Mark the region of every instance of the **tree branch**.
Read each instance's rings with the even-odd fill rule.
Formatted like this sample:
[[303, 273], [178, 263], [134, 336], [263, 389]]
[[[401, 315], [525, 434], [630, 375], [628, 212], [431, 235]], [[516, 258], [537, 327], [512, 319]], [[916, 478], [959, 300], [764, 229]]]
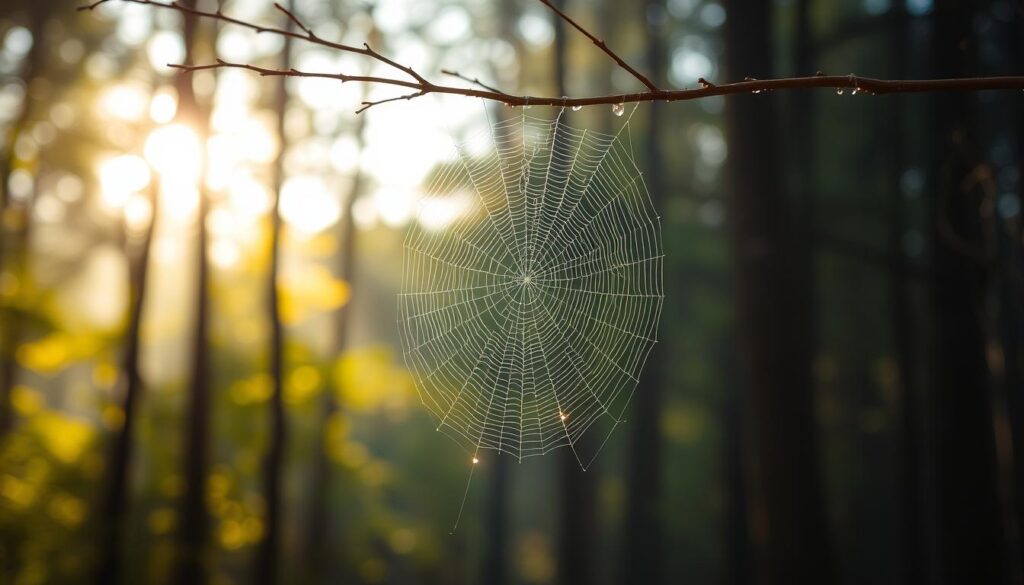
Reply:
[[463, 75], [456, 71], [445, 69], [441, 69], [441, 73], [447, 75], [455, 77], [467, 82], [478, 86], [486, 90], [507, 95], [510, 95], [482, 82], [477, 78], [470, 78], [467, 76]]
[[640, 73], [627, 63], [608, 47], [604, 40], [599, 39], [576, 22], [548, 0], [538, 0], [558, 16], [589, 39], [608, 56], [615, 61], [617, 65], [628, 72], [642, 83], [652, 92], [656, 92], [660, 90], [649, 78]]
[[338, 73], [316, 72], [307, 72], [292, 68], [286, 70], [280, 69], [268, 68], [242, 63], [229, 62], [218, 58], [215, 63], [199, 65], [169, 64], [167, 66], [185, 73], [190, 73], [201, 70], [234, 68], [252, 71], [263, 77], [300, 77], [333, 79], [343, 82], [363, 82], [376, 84], [389, 85], [415, 89], [423, 89], [422, 83], [376, 76], [354, 75], [349, 75]]
[[274, 7], [281, 12], [298, 28], [307, 34], [307, 36], [315, 36], [311, 29], [304, 24], [293, 12], [283, 6], [279, 3], [275, 2]]
[[361, 101], [362, 107], [355, 111], [357, 114], [361, 113], [374, 106], [386, 103], [403, 100], [410, 100], [425, 95], [425, 91], [420, 91], [385, 99], [373, 101]]
[[[256, 31], [258, 33], [269, 33], [301, 40], [335, 50], [367, 56], [407, 74], [423, 85], [431, 85], [426, 80], [410, 67], [399, 64], [375, 51], [366, 42], [360, 47], [329, 41], [318, 36], [307, 27], [291, 12], [275, 2], [274, 6], [288, 16], [302, 31], [301, 33], [286, 29], [260, 25], [228, 16], [219, 9], [213, 13], [183, 5], [176, 1], [166, 2], [155, 0], [118, 0], [122, 2], [145, 5], [161, 8], [175, 10], [187, 15], [208, 18]], [[97, 0], [90, 4], [79, 7], [78, 11], [92, 11], [112, 0]]]
[[[283, 70], [218, 60], [214, 63], [202, 65], [168, 65], [184, 72], [221, 68], [238, 68], [250, 70], [262, 76], [281, 76], [335, 79], [341, 82], [356, 82], [399, 87], [413, 92], [391, 98], [363, 103], [358, 112], [383, 103], [411, 99], [432, 93], [472, 97], [518, 106], [534, 105], [567, 107], [622, 104], [630, 102], [685, 101], [723, 95], [758, 94], [776, 90], [811, 89], [830, 89], [853, 95], [868, 95], [954, 91], [1024, 90], [1024, 76], [1013, 76], [918, 80], [885, 80], [853, 75], [827, 75], [761, 80], [748, 78], [742, 81], [715, 85], [701, 78], [697, 88], [668, 90], [658, 88], [646, 80], [647, 91], [582, 97], [512, 95], [452, 71], [441, 70], [446, 74], [474, 84], [477, 88], [458, 87], [430, 82], [410, 67], [397, 63], [365, 44], [360, 47], [329, 41], [318, 36], [302, 23], [297, 16], [276, 4], [302, 32], [259, 25], [228, 16], [220, 11], [209, 12], [191, 8], [178, 3], [153, 0], [117, 0], [178, 11], [185, 14], [212, 19], [252, 30], [301, 40], [331, 49], [365, 56], [409, 76], [412, 80], [387, 77], [325, 72], [310, 72], [293, 69]], [[642, 81], [647, 79], [623, 61], [603, 43], [550, 4], [548, 0], [540, 0], [603, 49], [615, 62]], [[98, 0], [79, 8], [80, 12], [92, 10], [113, 0]]]

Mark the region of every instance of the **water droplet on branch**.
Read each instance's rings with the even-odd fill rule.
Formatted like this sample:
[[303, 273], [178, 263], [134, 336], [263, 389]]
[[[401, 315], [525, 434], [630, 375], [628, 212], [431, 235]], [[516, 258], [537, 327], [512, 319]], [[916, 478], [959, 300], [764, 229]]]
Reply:
[[570, 109], [573, 111], [579, 111], [581, 110], [583, 106], [581, 105], [575, 105]]
[[612, 106], [612, 111], [614, 115], [621, 117], [624, 113], [625, 109], [623, 103], [617, 103]]
[[837, 95], [842, 95], [844, 94], [844, 90], [842, 89], [837, 89], [836, 92]]

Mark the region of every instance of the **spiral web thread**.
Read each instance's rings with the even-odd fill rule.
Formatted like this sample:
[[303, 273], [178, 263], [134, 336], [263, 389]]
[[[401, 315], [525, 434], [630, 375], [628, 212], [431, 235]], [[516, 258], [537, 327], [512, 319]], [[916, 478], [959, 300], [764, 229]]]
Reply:
[[[628, 146], [619, 136], [572, 128], [563, 122], [564, 108], [553, 121], [522, 115], [495, 124], [456, 146], [453, 159], [429, 184], [420, 217], [445, 198], [468, 193], [469, 209], [444, 229], [429, 229], [424, 221], [415, 222], [406, 238], [402, 290], [399, 296], [399, 322], [407, 364], [413, 373], [421, 400], [436, 419], [437, 427], [472, 452], [474, 465], [481, 449], [490, 449], [522, 459], [568, 446], [585, 470], [619, 423], [655, 340], [663, 299], [661, 224]], [[598, 424], [604, 429], [593, 455], [581, 458], [579, 441]]]

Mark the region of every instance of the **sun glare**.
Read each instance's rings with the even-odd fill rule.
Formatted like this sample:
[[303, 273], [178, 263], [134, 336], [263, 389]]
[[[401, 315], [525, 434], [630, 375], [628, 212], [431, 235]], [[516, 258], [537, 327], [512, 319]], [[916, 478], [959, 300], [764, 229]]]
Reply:
[[200, 194], [195, 181], [173, 175], [161, 177], [160, 188], [160, 211], [170, 219], [180, 223], [186, 222], [191, 220], [198, 208]]
[[207, 168], [206, 185], [211, 189], [218, 191], [229, 188], [234, 180], [237, 173], [236, 168], [240, 162], [240, 154], [235, 147], [232, 139], [227, 134], [216, 134], [207, 140]]
[[407, 221], [412, 213], [416, 194], [413, 190], [397, 188], [382, 188], [375, 191], [374, 196], [379, 217], [388, 225], [392, 227], [399, 227]]
[[149, 111], [150, 119], [157, 123], [162, 124], [170, 122], [174, 117], [177, 111], [177, 100], [174, 94], [169, 90], [162, 90], [156, 94], [150, 102]]
[[120, 209], [127, 203], [132, 194], [146, 187], [150, 181], [150, 171], [145, 161], [139, 156], [130, 154], [116, 156], [105, 160], [99, 164], [99, 177], [102, 189], [101, 194], [102, 201], [109, 209]]
[[105, 91], [99, 101], [101, 113], [107, 117], [129, 121], [138, 121], [146, 114], [148, 96], [144, 88], [134, 84], [119, 84]]
[[306, 235], [311, 235], [323, 230], [337, 222], [341, 213], [339, 200], [328, 188], [322, 179], [312, 176], [299, 176], [287, 180], [281, 189], [280, 211], [282, 219], [291, 227]]
[[180, 124], [172, 124], [157, 128], [149, 136], [145, 144], [144, 153], [146, 158], [156, 171], [164, 175], [173, 175], [182, 179], [197, 181], [201, 172], [203, 149], [197, 133], [187, 126]]
[[141, 194], [137, 193], [130, 196], [124, 207], [124, 217], [129, 229], [133, 231], [139, 232], [145, 229], [148, 225], [152, 216], [152, 207], [148, 198]]
[[230, 124], [226, 124], [222, 131], [211, 137], [208, 142], [208, 171], [206, 181], [210, 189], [219, 190], [231, 188], [239, 173], [239, 168], [246, 163], [261, 164], [268, 164], [273, 161], [277, 153], [279, 146], [267, 121], [254, 118], [231, 119]]
[[454, 196], [425, 198], [419, 207], [417, 218], [420, 224], [430, 231], [441, 231], [467, 213], [470, 207], [472, 199], [466, 194], [459, 194]]
[[272, 120], [262, 120], [255, 117], [249, 119], [232, 137], [236, 146], [240, 149], [248, 161], [260, 164], [267, 164], [273, 161], [277, 154], [279, 146], [271, 128]]
[[172, 63], [179, 63], [184, 60], [185, 52], [184, 44], [180, 36], [170, 31], [161, 31], [152, 35], [146, 47], [149, 60], [152, 67], [157, 70], [166, 70], [167, 64]]
[[237, 243], [229, 239], [215, 239], [210, 248], [210, 260], [217, 266], [221, 268], [231, 268], [238, 264], [241, 258], [241, 254]]
[[248, 173], [237, 173], [231, 182], [228, 194], [228, 198], [232, 212], [237, 216], [257, 218], [270, 211], [273, 203], [272, 196], [266, 187]]

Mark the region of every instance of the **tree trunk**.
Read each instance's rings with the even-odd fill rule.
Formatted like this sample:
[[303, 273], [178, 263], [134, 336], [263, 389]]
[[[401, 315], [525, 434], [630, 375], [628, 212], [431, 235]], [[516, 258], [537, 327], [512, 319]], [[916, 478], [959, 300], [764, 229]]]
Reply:
[[[942, 582], [951, 584], [970, 583], [1004, 583], [1003, 531], [998, 491], [991, 390], [985, 355], [985, 339], [982, 326], [983, 296], [988, 274], [981, 253], [983, 249], [980, 208], [984, 194], [967, 180], [981, 157], [973, 140], [972, 96], [949, 93], [934, 96], [935, 147], [931, 188], [934, 194], [932, 217], [933, 270], [932, 295], [934, 318], [934, 433], [937, 513], [938, 553]], [[966, 74], [973, 70], [971, 26], [974, 14], [970, 4], [954, 0], [935, 1], [932, 55], [936, 78]]]
[[[1016, 534], [1018, 549], [1014, 552], [1024, 561], [1024, 311], [1019, 300], [1024, 298], [1024, 224], [1018, 216], [1016, 221], [1004, 217], [999, 230], [1002, 273], [1000, 291], [1000, 302], [1002, 313], [1000, 320], [1005, 365], [1004, 382], [1008, 414], [1012, 430], [1013, 472], [1011, 480], [1013, 504], [1016, 508]], [[1018, 175], [1018, 199], [1024, 202], [1024, 112], [1020, 112], [1017, 121]], [[1024, 67], [1024, 19], [1018, 18], [1016, 23], [1018, 31], [1011, 46], [1017, 56], [1016, 62], [1019, 69]]]
[[724, 527], [725, 558], [721, 582], [727, 585], [749, 585], [754, 582], [749, 524], [749, 509], [747, 492], [746, 447], [749, 443], [745, 440], [746, 428], [746, 414], [742, 409], [742, 402], [739, 395], [739, 381], [736, 375], [735, 353], [729, 346], [718, 349], [727, 396], [722, 407], [724, 478], [726, 503]]
[[[184, 488], [181, 504], [178, 557], [175, 569], [176, 582], [200, 585], [206, 582], [204, 555], [208, 528], [208, 517], [205, 496], [205, 485], [209, 456], [210, 412], [209, 379], [209, 280], [207, 218], [210, 205], [201, 173], [198, 180], [199, 200], [196, 221], [197, 238], [195, 262], [197, 267], [192, 349], [192, 377], [188, 391], [186, 413], [186, 430], [182, 452]], [[178, 76], [176, 85], [179, 98], [178, 120], [193, 127], [204, 145], [208, 134], [209, 112], [199, 104], [192, 88], [192, 76]], [[194, 63], [199, 34], [199, 22], [196, 16], [183, 13], [183, 33], [187, 64]], [[181, 4], [194, 9], [197, 0], [182, 0]]]
[[[736, 96], [726, 102], [726, 126], [730, 152], [728, 160], [728, 214], [734, 270], [734, 289], [739, 349], [751, 431], [748, 436], [752, 459], [750, 497], [757, 572], [762, 582], [773, 584], [831, 583], [833, 571], [820, 479], [811, 378], [811, 317], [808, 305], [807, 251], [801, 249], [794, 214], [781, 189], [781, 176], [774, 101], [770, 95]], [[770, 3], [751, 0], [732, 0], [726, 3], [729, 16], [725, 26], [726, 68], [730, 79], [771, 76], [773, 20]]]
[[[10, 273], [16, 277], [18, 285], [12, 300], [17, 301], [24, 297], [24, 289], [27, 282], [27, 273], [34, 194], [21, 204], [17, 217], [21, 220], [13, 232], [14, 241], [9, 250], [6, 245], [11, 207], [10, 196], [8, 192], [15, 144], [19, 135], [26, 130], [33, 114], [30, 88], [34, 79], [42, 73], [46, 58], [46, 45], [45, 28], [48, 21], [48, 9], [44, 3], [34, 3], [30, 12], [29, 25], [33, 41], [21, 74], [26, 87], [21, 110], [10, 131], [10, 139], [0, 163], [0, 274]], [[13, 388], [16, 384], [18, 367], [16, 357], [17, 348], [23, 335], [24, 319], [21, 312], [24, 308], [14, 301], [14, 307], [7, 305], [0, 308], [13, 310], [6, 314], [0, 314], [3, 330], [3, 339], [0, 343], [0, 412], [0, 437], [6, 435], [13, 425], [13, 415], [10, 399]], [[13, 261], [8, 264], [6, 254], [13, 255]]]
[[[589, 583], [593, 581], [592, 571], [594, 564], [592, 556], [595, 531], [593, 478], [585, 475], [576, 457], [567, 452], [559, 454], [562, 500], [561, 528], [558, 545], [560, 581], [566, 583]], [[553, 83], [556, 95], [568, 95], [568, 66], [567, 62], [568, 40], [568, 31], [564, 21], [552, 14], [554, 31], [553, 64]], [[565, 134], [559, 125], [554, 141], [561, 144], [565, 144]], [[571, 112], [565, 109], [561, 113], [563, 123], [569, 123]], [[561, 11], [566, 9], [566, 0], [555, 0], [555, 4]], [[553, 151], [561, 151], [564, 146], [554, 146]], [[503, 471], [496, 471], [495, 476], [508, 474]], [[589, 451], [578, 444], [576, 450]], [[584, 437], [582, 444], [592, 443]]]
[[[265, 504], [265, 528], [257, 549], [256, 573], [254, 582], [260, 585], [273, 585], [278, 581], [281, 540], [282, 493], [281, 487], [287, 436], [287, 420], [283, 397], [284, 387], [284, 328], [281, 319], [278, 284], [282, 242], [282, 220], [279, 212], [281, 191], [285, 179], [284, 163], [287, 147], [287, 134], [285, 130], [285, 118], [289, 98], [286, 77], [278, 77], [276, 85], [275, 107], [279, 148], [274, 167], [274, 198], [271, 213], [271, 248], [266, 286], [267, 304], [270, 326], [269, 369], [272, 385], [269, 406], [269, 443], [263, 466], [263, 489]], [[281, 69], [286, 70], [291, 67], [292, 38], [286, 36], [281, 54]], [[295, 12], [294, 0], [287, 0], [287, 10]], [[286, 19], [285, 30], [293, 30], [291, 19]]]
[[1024, 475], [1024, 423], [1022, 419], [1022, 402], [1024, 398], [1024, 373], [1021, 369], [1022, 335], [1024, 320], [1020, 299], [1024, 299], [1024, 271], [1020, 269], [1021, 253], [1019, 245], [1015, 246], [1015, 242], [1020, 242], [1020, 236], [1012, 233], [1012, 221], [998, 213], [994, 230], [998, 256], [995, 266], [998, 270], [996, 295], [998, 300], [998, 325], [996, 333], [1002, 348], [1001, 397], [1006, 409], [1006, 419], [1009, 425], [1009, 451], [1013, 451], [1009, 463], [1008, 483], [1010, 488], [1005, 503], [1016, 513], [1004, 520], [1008, 529], [1008, 553], [1019, 556], [1009, 564], [1010, 582], [1021, 584], [1021, 563], [1024, 559]]
[[[664, 343], [657, 343], [652, 349], [632, 401], [632, 413], [630, 418], [637, 421], [629, 426], [628, 469], [628, 493], [625, 531], [625, 557], [623, 567], [623, 578], [630, 582], [657, 584], [663, 580], [662, 520], [660, 510], [661, 456], [662, 452], [661, 429], [660, 425], [663, 381]], [[659, 210], [664, 204], [666, 185], [661, 147], [662, 127], [664, 123], [664, 104], [653, 102], [648, 107], [648, 126], [644, 138], [644, 149], [647, 171], [644, 176], [654, 207]], [[644, 15], [649, 20], [646, 54], [647, 67], [650, 77], [655, 84], [664, 84], [666, 55], [665, 38], [667, 19], [663, 0], [647, 0]]]
[[122, 536], [128, 508], [128, 496], [133, 453], [133, 436], [138, 404], [144, 389], [140, 373], [141, 327], [148, 277], [151, 245], [158, 216], [158, 187], [155, 182], [150, 187], [151, 218], [135, 256], [131, 261], [129, 281], [131, 299], [127, 329], [125, 334], [123, 364], [119, 384], [123, 391], [122, 404], [123, 422], [113, 440], [105, 474], [105, 493], [101, 502], [102, 510], [100, 517], [106, 524], [102, 537], [100, 558], [95, 577], [96, 585], [116, 585], [122, 581], [123, 555], [123, 541]]
[[509, 461], [512, 455], [495, 453], [494, 457], [490, 459], [488, 498], [485, 517], [487, 538], [482, 567], [482, 577], [481, 582], [490, 585], [503, 585], [508, 582], [508, 561], [507, 552], [509, 537], [508, 521]]
[[[326, 447], [329, 438], [326, 432], [332, 420], [340, 411], [335, 395], [338, 389], [327, 384], [320, 397], [320, 422], [318, 427], [321, 431], [316, 448], [312, 471], [307, 543], [308, 567], [313, 582], [333, 583], [327, 544], [337, 542], [330, 523], [329, 488], [331, 484], [331, 462]], [[347, 350], [353, 302], [356, 293], [355, 280], [357, 266], [356, 227], [353, 216], [354, 203], [362, 193], [365, 179], [359, 165], [355, 165], [351, 184], [346, 197], [340, 225], [340, 253], [336, 270], [337, 276], [348, 285], [352, 295], [345, 304], [336, 310], [334, 316], [334, 355], [340, 356]], [[357, 120], [354, 135], [357, 146], [356, 152], [361, 153], [365, 147], [366, 115], [360, 115]], [[369, 93], [365, 91], [363, 99], [369, 99]]]
[[[924, 541], [926, 537], [922, 522], [921, 445], [919, 411], [915, 330], [910, 292], [911, 277], [903, 242], [907, 227], [905, 198], [900, 186], [905, 168], [903, 125], [905, 99], [900, 96], [891, 96], [887, 105], [884, 121], [888, 156], [887, 181], [890, 186], [887, 214], [889, 256], [893, 265], [889, 275], [889, 308], [893, 348], [898, 374], [899, 399], [900, 497], [903, 556], [902, 582], [909, 584], [925, 583], [927, 573]], [[909, 22], [905, 8], [898, 4], [893, 6], [888, 41], [893, 66], [891, 74], [893, 78], [904, 78], [908, 75], [905, 58], [909, 53]]]
[[[508, 518], [509, 512], [509, 472], [510, 456], [495, 455], [489, 462], [489, 467], [485, 518], [486, 542], [481, 569], [482, 582], [495, 585], [502, 585], [509, 581], [508, 544], [510, 531]], [[518, 55], [524, 55], [524, 50], [515, 26], [520, 14], [518, 4], [512, 1], [504, 0], [500, 5], [501, 16], [500, 23], [501, 38], [512, 44]], [[554, 83], [560, 92], [564, 87], [565, 63], [565, 31], [559, 18], [554, 18], [555, 41], [553, 50], [554, 72]], [[560, 539], [558, 552], [561, 557], [565, 554], [564, 543], [568, 539], [563, 529]], [[507, 115], [503, 108], [494, 114], [499, 121]], [[560, 558], [559, 570], [564, 571], [566, 563]], [[555, 0], [556, 4], [564, 6], [564, 0]], [[517, 81], [522, 82], [522, 67]], [[495, 72], [496, 79], [500, 80], [500, 72]], [[568, 509], [563, 499], [563, 511]], [[563, 516], [563, 526], [567, 523]]]

